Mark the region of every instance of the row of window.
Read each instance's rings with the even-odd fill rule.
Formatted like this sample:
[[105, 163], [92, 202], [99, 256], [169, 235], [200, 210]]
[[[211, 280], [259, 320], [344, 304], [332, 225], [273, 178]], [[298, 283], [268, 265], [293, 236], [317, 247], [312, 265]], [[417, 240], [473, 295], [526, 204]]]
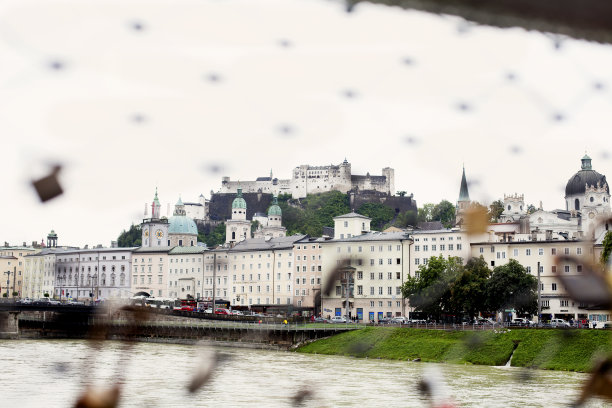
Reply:
[[[84, 257], [80, 259], [80, 261], [96, 261], [100, 258], [96, 257]], [[57, 262], [73, 262], [73, 259], [73, 258], [59, 258], [58, 257]], [[117, 256], [113, 255], [110, 260], [117, 260]], [[121, 260], [125, 260], [126, 259], [125, 255], [121, 255]], [[102, 260], [107, 260], [107, 256], [102, 256]], [[79, 260], [78, 256], [77, 258], [74, 258], [74, 262], [75, 261], [79, 261]]]
[[[462, 240], [461, 239], [461, 236], [452, 237], [454, 236], [451, 236], [447, 237], [439, 237], [439, 241], [443, 241], [447, 238], [448, 241], [453, 241], [453, 239], [456, 239], [458, 241]], [[426, 242], [430, 239], [427, 237], [423, 237], [425, 238], [415, 238], [414, 241], [416, 242], [420, 242], [421, 240], [425, 242]], [[431, 237], [431, 241], [433, 242], [437, 241], [437, 237]]]
[[[352, 246], [348, 246], [347, 245], [346, 250], [347, 254], [352, 252]], [[385, 247], [384, 245], [379, 245], [378, 248], [379, 252], [383, 252]], [[387, 245], [386, 247], [387, 251], [392, 251], [393, 249], [393, 245]], [[358, 246], [357, 248], [357, 252], [363, 252], [363, 248], [362, 246]], [[375, 252], [376, 247], [372, 245], [371, 247], [370, 245], [370, 252]], [[401, 245], [396, 245], [395, 247], [396, 251], [401, 251]], [[337, 252], [341, 252], [342, 247], [338, 246], [337, 248]]]
[[[255, 286], [255, 290], [258, 294], [262, 292], [262, 287], [258, 285], [259, 286]], [[240, 289], [241, 289], [240, 293], [247, 293], [245, 290], [246, 286], [241, 286]], [[270, 292], [270, 285], [266, 285], [265, 288], [265, 292], [268, 293]], [[248, 293], [253, 293], [253, 286], [248, 286]], [[287, 284], [287, 291], [289, 292], [293, 291], [290, 283], [288, 286]], [[281, 291], [281, 285], [277, 285], [276, 287], [276, 291], [279, 292]], [[236, 293], [237, 287], [233, 285], [232, 289], [232, 293]]]
[[[525, 256], [532, 256], [532, 248], [525, 248]], [[570, 255], [570, 248], [567, 247], [563, 249], [563, 255]], [[519, 249], [514, 247], [513, 252], [513, 256], [515, 257], [519, 256]], [[576, 251], [576, 255], [582, 255], [582, 248], [577, 246]], [[538, 255], [544, 255], [544, 248], [538, 248]], [[551, 248], [551, 255], [557, 255], [557, 248]], [[504, 254], [503, 256], [505, 259], [505, 252], [497, 252], [497, 258], [500, 259], [500, 253]], [[491, 253], [495, 253], [495, 246], [490, 246]], [[484, 253], [484, 247], [479, 247], [479, 253]]]
[[[431, 251], [436, 251], [438, 250], [443, 251], [447, 250], [452, 251], [456, 249], [458, 251], [462, 250], [462, 244], [447, 244], [449, 245], [443, 244], [437, 245], [432, 243], [431, 247]], [[428, 251], [430, 247], [429, 245], [422, 245], [422, 250], [424, 251]], [[414, 248], [415, 252], [421, 251], [421, 246], [419, 245], [415, 245]]]

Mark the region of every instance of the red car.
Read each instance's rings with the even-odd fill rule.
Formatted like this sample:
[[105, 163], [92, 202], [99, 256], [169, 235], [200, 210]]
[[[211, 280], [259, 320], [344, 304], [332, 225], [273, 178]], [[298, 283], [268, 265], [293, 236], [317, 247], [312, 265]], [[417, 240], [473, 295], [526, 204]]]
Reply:
[[218, 308], [215, 310], [215, 314], [226, 315], [231, 315], [232, 313], [228, 309]]
[[194, 311], [194, 307], [185, 305], [185, 306], [180, 307], [180, 309], [178, 310], [185, 311]]

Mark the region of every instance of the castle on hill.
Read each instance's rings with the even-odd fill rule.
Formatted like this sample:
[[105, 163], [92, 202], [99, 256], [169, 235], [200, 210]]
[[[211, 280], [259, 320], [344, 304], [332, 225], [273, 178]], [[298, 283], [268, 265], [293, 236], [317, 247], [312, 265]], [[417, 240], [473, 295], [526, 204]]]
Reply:
[[351, 171], [351, 164], [345, 159], [341, 164], [335, 165], [318, 166], [302, 165], [294, 168], [290, 179], [279, 179], [274, 177], [271, 170], [269, 177], [259, 177], [252, 181], [231, 181], [229, 177], [223, 177], [220, 193], [236, 194], [240, 187], [244, 193], [267, 193], [276, 196], [283, 194], [291, 194], [293, 198], [303, 198], [310, 194], [316, 194], [331, 191], [338, 191], [345, 193], [352, 191], [376, 191], [390, 196], [395, 194], [394, 175], [394, 169], [388, 167], [382, 168], [382, 175], [370, 175], [369, 171], [366, 175], [353, 175]]

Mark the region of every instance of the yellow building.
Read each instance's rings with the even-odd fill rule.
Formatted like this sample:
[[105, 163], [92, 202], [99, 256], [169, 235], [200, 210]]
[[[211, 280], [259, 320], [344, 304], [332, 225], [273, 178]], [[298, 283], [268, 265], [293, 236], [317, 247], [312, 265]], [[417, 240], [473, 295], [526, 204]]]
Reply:
[[[2, 272], [0, 280], [3, 294], [6, 293], [6, 283], [8, 279], [10, 287], [8, 297], [21, 297], [23, 289], [24, 282], [25, 260], [25, 256], [39, 252], [41, 249], [24, 246], [6, 246], [4, 247], [0, 247], [0, 257], [5, 257], [3, 262], [0, 265], [0, 272]], [[14, 291], [18, 295], [13, 296]], [[16, 258], [13, 260], [9, 259], [12, 257]]]

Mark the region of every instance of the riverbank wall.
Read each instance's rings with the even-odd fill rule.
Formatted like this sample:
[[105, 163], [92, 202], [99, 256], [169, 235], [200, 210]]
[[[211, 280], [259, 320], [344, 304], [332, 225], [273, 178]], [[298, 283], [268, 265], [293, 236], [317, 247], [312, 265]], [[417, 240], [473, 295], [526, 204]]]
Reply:
[[196, 319], [177, 318], [168, 316], [164, 320], [120, 319], [111, 319], [100, 316], [68, 316], [59, 314], [45, 317], [19, 317], [17, 331], [3, 334], [2, 338], [17, 339], [84, 339], [133, 341], [184, 344], [191, 344], [202, 341], [209, 341], [218, 345], [235, 347], [280, 350], [287, 350], [305, 342], [356, 329], [357, 326], [326, 325], [322, 327], [298, 324], [250, 323], [227, 321], [203, 321]]
[[338, 334], [329, 338], [313, 341], [298, 348], [298, 352], [316, 354], [342, 355], [355, 357], [400, 360], [500, 366], [506, 365], [512, 355], [511, 366], [555, 370], [586, 372], [590, 371], [596, 361], [612, 351], [612, 334], [606, 330], [518, 329], [505, 329], [476, 332], [458, 331], [445, 331], [405, 328], [368, 327], [361, 330]]

